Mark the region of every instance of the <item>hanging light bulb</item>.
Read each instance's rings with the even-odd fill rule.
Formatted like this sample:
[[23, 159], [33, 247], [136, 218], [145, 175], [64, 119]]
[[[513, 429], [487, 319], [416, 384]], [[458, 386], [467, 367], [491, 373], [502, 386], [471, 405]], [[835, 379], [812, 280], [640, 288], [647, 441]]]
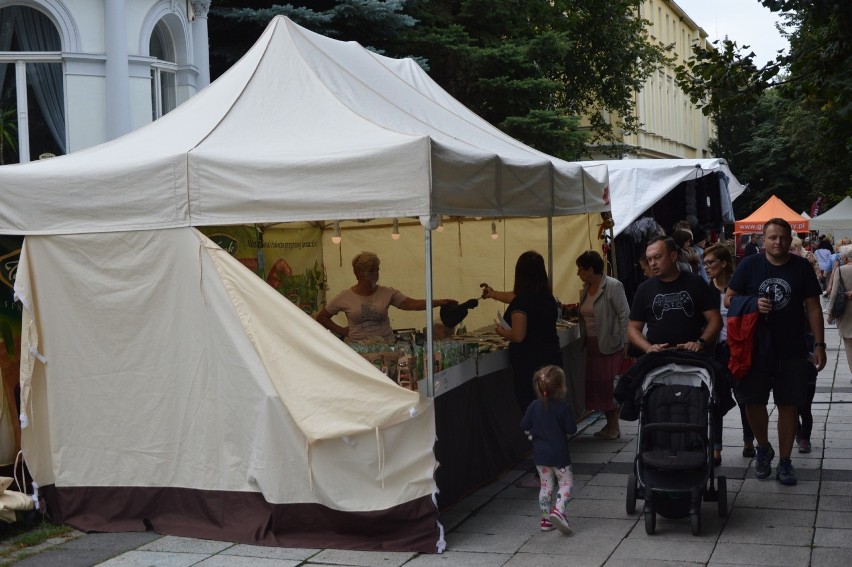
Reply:
[[438, 226], [436, 227], [436, 231], [439, 232], [443, 232], [444, 230], [443, 222], [442, 217], [440, 214], [438, 217]]
[[399, 240], [400, 238], [399, 227], [398, 219], [394, 217], [393, 224], [393, 225], [391, 237], [393, 240]]
[[339, 244], [342, 240], [341, 232], [340, 227], [339, 221], [333, 221], [333, 234], [331, 239], [334, 244]]
[[492, 220], [491, 225], [491, 238], [492, 240], [496, 240], [500, 237], [499, 236], [496, 229], [496, 222]]

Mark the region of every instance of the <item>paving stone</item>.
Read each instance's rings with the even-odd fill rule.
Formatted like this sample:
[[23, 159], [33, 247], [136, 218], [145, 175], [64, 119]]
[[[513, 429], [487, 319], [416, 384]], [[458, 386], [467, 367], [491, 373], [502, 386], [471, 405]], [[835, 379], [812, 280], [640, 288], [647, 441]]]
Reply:
[[163, 536], [154, 532], [125, 532], [121, 533], [98, 533], [88, 534], [84, 537], [75, 539], [66, 543], [61, 546], [62, 549], [107, 549], [112, 550], [127, 551], [138, 548], [141, 546], [163, 538]]
[[[817, 527], [815, 533], [813, 544], [817, 547], [823, 547], [846, 548], [852, 549], [852, 529], [841, 529]], [[849, 560], [852, 561], [852, 555]]]
[[578, 491], [574, 490], [574, 500], [582, 499], [599, 500], [617, 500], [623, 502], [625, 501], [627, 488], [625, 479], [622, 487], [614, 486], [587, 486]]
[[317, 554], [310, 559], [311, 564], [315, 563], [333, 565], [341, 565], [363, 567], [373, 567], [377, 566], [390, 567], [396, 567], [402, 565], [416, 555], [415, 553], [405, 552], [375, 552], [326, 549]]
[[823, 459], [823, 469], [832, 470], [839, 470], [852, 471], [852, 459], [848, 458], [828, 458], [828, 456]]
[[539, 521], [539, 516], [531, 516], [512, 514], [477, 514], [467, 519], [458, 529], [457, 532], [470, 533], [475, 533], [491, 535], [498, 535], [504, 533], [512, 534], [515, 533], [527, 533], [531, 534], [540, 530]]
[[100, 549], [70, 549], [62, 547], [42, 552], [36, 555], [14, 562], [15, 567], [88, 567], [99, 564], [115, 556], [121, 552], [116, 550]]
[[[598, 567], [607, 558], [604, 556], [598, 557], [595, 550], [574, 553], [573, 547], [567, 547], [563, 553], [555, 554], [518, 553], [507, 562], [503, 567], [567, 567], [569, 557], [571, 567]], [[570, 538], [565, 538], [566, 542], [566, 546], [571, 543]], [[590, 553], [594, 555], [586, 555]]]
[[252, 557], [261, 558], [289, 560], [306, 560], [320, 552], [320, 549], [290, 548], [275, 547], [238, 544], [224, 550], [219, 553], [219, 555]]
[[234, 545], [233, 543], [181, 537], [175, 536], [165, 536], [139, 547], [140, 551], [172, 552], [183, 553], [198, 553], [211, 555], [224, 550]]
[[811, 565], [821, 567], [848, 567], [852, 561], [852, 555], [848, 549], [842, 548], [817, 548], [812, 551]]
[[624, 486], [626, 489], [627, 475], [623, 474], [601, 473], [594, 476], [588, 483], [589, 486]]
[[809, 510], [788, 510], [761, 508], [738, 508], [736, 505], [728, 520], [728, 526], [736, 524], [740, 522], [744, 522], [750, 525], [777, 526], [792, 526], [813, 527], [815, 523], [817, 512]]
[[821, 484], [820, 489], [820, 496], [852, 496], [852, 482], [824, 480]]
[[446, 551], [441, 554], [423, 554], [416, 557], [405, 563], [405, 567], [494, 567], [503, 565], [513, 556], [509, 554], [485, 553], [450, 551]]
[[731, 543], [718, 543], [707, 565], [716, 566], [720, 564], [735, 565], [764, 566], [809, 567], [811, 551], [809, 547]]
[[297, 567], [302, 564], [302, 561], [240, 556], [236, 556], [214, 555], [194, 565], [193, 567]]
[[735, 504], [738, 507], [766, 508], [792, 510], [815, 510], [817, 506], [817, 495], [803, 494], [790, 494], [776, 493], [768, 494], [764, 492], [753, 492], [743, 491], [738, 494]]
[[146, 551], [134, 550], [113, 558], [99, 565], [99, 567], [187, 567], [195, 565], [208, 557], [206, 554], [192, 553], [180, 553], [166, 552]]
[[[511, 554], [516, 552], [533, 536], [529, 533], [513, 534], [484, 534], [474, 533], [454, 532], [445, 536], [447, 543], [447, 548], [456, 551], [483, 552], [503, 554], [507, 553]], [[312, 561], [319, 562], [321, 557], [312, 558]], [[344, 563], [348, 565], [363, 565], [352, 563]]]
[[638, 559], [659, 560], [692, 561], [705, 562], [709, 560], [716, 543], [712, 541], [705, 542], [701, 541], [667, 541], [663, 544], [652, 538], [648, 539], [628, 538], [620, 543], [613, 554], [614, 559], [625, 559], [634, 558]]
[[784, 486], [777, 482], [756, 479], [752, 477], [744, 480], [741, 491], [745, 493], [779, 494], [816, 495], [820, 490], [820, 483], [813, 481], [801, 481], [793, 486]]
[[651, 560], [645, 559], [636, 559], [638, 560], [610, 558], [602, 567], [693, 567], [701, 565], [705, 565], [705, 563], [697, 562], [663, 561], [656, 559]]
[[810, 526], [788, 526], [778, 522], [770, 524], [758, 522], [744, 514], [729, 519], [724, 528], [719, 538], [719, 542], [736, 543], [809, 546], [813, 540], [814, 528]]
[[852, 512], [829, 511], [821, 510], [817, 513], [816, 524], [817, 527], [841, 528], [847, 528], [852, 526]]
[[601, 518], [625, 519], [627, 516], [625, 508], [625, 501], [609, 500], [574, 499], [568, 505], [567, 512], [569, 517]]

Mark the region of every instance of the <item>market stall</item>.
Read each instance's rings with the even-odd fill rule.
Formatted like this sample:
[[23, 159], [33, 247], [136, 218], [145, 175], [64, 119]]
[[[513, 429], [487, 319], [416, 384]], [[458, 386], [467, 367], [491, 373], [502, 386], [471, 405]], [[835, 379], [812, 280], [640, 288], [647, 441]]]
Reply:
[[[432, 551], [443, 549], [435, 496], [433, 444], [442, 395], [434, 401], [392, 384], [377, 368], [316, 324], [310, 316], [193, 227], [272, 224], [298, 221], [415, 218], [421, 221], [425, 295], [432, 297], [432, 232], [439, 216], [484, 217], [583, 215], [605, 209], [606, 167], [581, 167], [542, 154], [502, 134], [450, 98], [412, 62], [397, 61], [311, 33], [282, 17], [275, 18], [254, 47], [222, 77], [164, 118], [118, 140], [68, 156], [0, 169], [0, 234], [26, 235], [14, 289], [24, 306], [21, 367], [22, 443], [25, 460], [53, 518], [85, 530], [120, 531], [154, 529], [160, 533], [287, 546]], [[432, 355], [431, 325], [427, 322], [427, 357]], [[475, 411], [488, 411], [484, 397]]]
[[722, 237], [722, 226], [734, 222], [732, 203], [745, 189], [729, 169], [726, 160], [719, 158], [701, 159], [655, 159], [609, 160], [581, 163], [606, 164], [610, 175], [610, 193], [614, 226], [617, 276], [624, 284], [628, 299], [632, 299], [636, 289], [644, 278], [638, 260], [649, 237], [660, 231], [670, 235], [675, 222], [687, 220], [694, 229], [700, 226], [708, 236], [713, 233]]
[[835, 206], [810, 220], [809, 225], [810, 230], [818, 231], [822, 233], [830, 233], [836, 242], [845, 237], [852, 237], [852, 197], [848, 196]]

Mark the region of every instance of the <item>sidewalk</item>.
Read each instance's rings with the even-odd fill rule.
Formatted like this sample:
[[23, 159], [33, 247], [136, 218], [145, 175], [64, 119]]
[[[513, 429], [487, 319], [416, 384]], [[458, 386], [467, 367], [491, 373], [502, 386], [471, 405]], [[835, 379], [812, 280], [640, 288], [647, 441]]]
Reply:
[[[515, 486], [530, 464], [525, 463], [461, 502], [441, 517], [446, 533], [447, 551], [441, 555], [259, 547], [143, 533], [83, 535], [14, 564], [21, 567], [185, 567], [283, 567], [316, 565], [405, 567], [457, 566], [486, 567], [641, 566], [764, 565], [845, 567], [852, 562], [852, 378], [836, 327], [826, 326], [828, 365], [819, 375], [814, 403], [813, 453], [800, 455], [794, 447], [793, 460], [799, 481], [795, 487], [782, 487], [773, 477], [758, 482], [753, 475], [750, 459], [741, 457], [742, 441], [738, 414], [735, 409], [725, 417], [723, 461], [718, 474], [727, 476], [729, 515], [720, 519], [715, 502], [703, 503], [702, 535], [691, 536], [689, 519], [669, 520], [658, 516], [655, 536], [646, 535], [640, 499], [634, 516], [625, 513], [626, 482], [634, 459], [636, 422], [621, 422], [622, 439], [602, 442], [591, 434], [602, 426], [597, 415], [581, 424], [582, 431], [571, 443], [575, 477], [575, 498], [568, 507], [573, 535], [539, 531], [537, 489]], [[770, 424], [770, 439], [777, 448], [775, 425]]]

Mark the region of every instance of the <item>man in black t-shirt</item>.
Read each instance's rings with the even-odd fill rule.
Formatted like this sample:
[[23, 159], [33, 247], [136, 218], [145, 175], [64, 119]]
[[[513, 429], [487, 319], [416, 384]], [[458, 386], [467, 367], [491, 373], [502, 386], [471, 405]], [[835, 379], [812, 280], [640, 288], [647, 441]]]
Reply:
[[[695, 352], [712, 353], [707, 344], [715, 343], [722, 326], [718, 297], [714, 295], [700, 276], [680, 271], [677, 266], [677, 246], [671, 238], [655, 237], [646, 246], [646, 257], [653, 277], [640, 284], [633, 301], [628, 329], [628, 337], [632, 345], [644, 353], [661, 351], [673, 348], [680, 348]], [[642, 331], [647, 324], [647, 337]]]
[[[784, 485], [793, 485], [797, 482], [790, 458], [797, 427], [797, 406], [807, 402], [807, 380], [826, 365], [823, 319], [819, 299], [821, 290], [813, 269], [805, 258], [790, 253], [792, 230], [788, 222], [774, 217], [764, 224], [765, 254], [746, 257], [738, 265], [729, 283], [725, 301], [726, 307], [736, 295], [757, 297], [757, 310], [761, 315], [755, 333], [754, 341], [769, 353], [765, 356], [755, 357], [749, 374], [734, 386], [737, 401], [747, 406], [746, 411], [757, 442], [755, 476], [760, 479], [768, 477], [772, 472], [771, 463], [775, 453], [768, 440], [768, 414], [766, 406], [771, 389], [778, 412], [778, 436], [780, 459], [776, 479]], [[814, 337], [813, 363], [809, 362], [806, 336], [809, 327]]]
[[759, 253], [759, 249], [757, 244], [758, 238], [758, 234], [752, 234], [749, 241], [744, 248], [744, 256], [748, 256], [755, 255]]

